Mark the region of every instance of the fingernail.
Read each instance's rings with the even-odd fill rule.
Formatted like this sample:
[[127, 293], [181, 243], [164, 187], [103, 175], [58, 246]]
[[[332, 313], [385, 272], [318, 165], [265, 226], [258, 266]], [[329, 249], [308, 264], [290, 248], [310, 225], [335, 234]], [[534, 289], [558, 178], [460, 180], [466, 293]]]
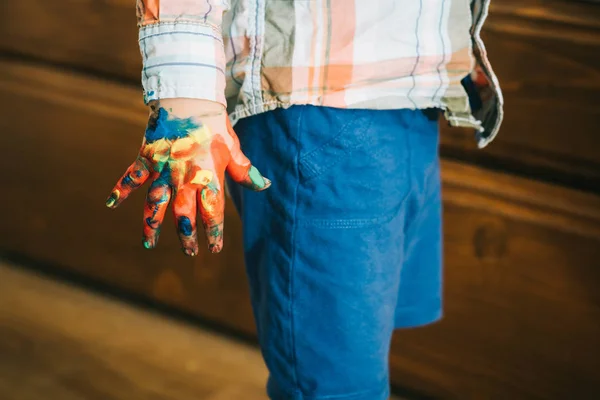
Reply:
[[210, 252], [213, 253], [219, 253], [222, 249], [222, 245], [220, 244], [210, 244], [209, 247]]
[[117, 192], [119, 191], [114, 191], [116, 192], [111, 193], [110, 197], [107, 199], [106, 204], [107, 207], [112, 208], [115, 204], [118, 198], [119, 193]]
[[261, 189], [266, 188], [268, 179], [267, 181], [261, 174], [254, 166], [251, 166], [250, 170], [249, 170], [248, 174], [252, 183], [253, 183], [256, 188]]

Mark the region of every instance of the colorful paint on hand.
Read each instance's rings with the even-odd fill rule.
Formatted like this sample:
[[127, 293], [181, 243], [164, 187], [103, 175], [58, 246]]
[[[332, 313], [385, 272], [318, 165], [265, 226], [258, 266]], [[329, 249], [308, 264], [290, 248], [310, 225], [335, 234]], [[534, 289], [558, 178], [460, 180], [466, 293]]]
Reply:
[[172, 204], [178, 231], [184, 253], [192, 256], [198, 254], [198, 247], [196, 227], [197, 211], [199, 211], [206, 234], [210, 251], [214, 253], [221, 251], [223, 244], [223, 227], [225, 200], [224, 195], [224, 172], [228, 172], [233, 180], [255, 191], [260, 191], [270, 187], [270, 181], [262, 176], [241, 151], [239, 141], [226, 116], [223, 116], [224, 122], [221, 132], [213, 132], [197, 118], [178, 118], [162, 107], [153, 106], [139, 155], [115, 186], [106, 203], [108, 208], [115, 208], [120, 204], [136, 189], [150, 179], [151, 183], [147, 196], [144, 212], [143, 245], [147, 248], [154, 248], [157, 243], [161, 227], [168, 205]]

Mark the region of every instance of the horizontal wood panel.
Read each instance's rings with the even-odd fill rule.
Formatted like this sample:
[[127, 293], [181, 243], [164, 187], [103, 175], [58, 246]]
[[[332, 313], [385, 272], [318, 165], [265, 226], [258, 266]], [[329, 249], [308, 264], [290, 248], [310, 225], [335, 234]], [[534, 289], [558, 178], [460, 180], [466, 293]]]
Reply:
[[137, 34], [135, 0], [6, 0], [0, 8], [0, 50], [50, 62], [102, 73], [136, 82], [140, 82], [141, 58], [137, 40]]
[[147, 312], [112, 299], [95, 295], [72, 286], [63, 284], [0, 262], [0, 393], [3, 400], [265, 400], [264, 387], [266, 369], [257, 349], [205, 331], [173, 319]]
[[[449, 157], [600, 194], [600, 137], [595, 132], [600, 112], [596, 102], [600, 89], [600, 6], [560, 0], [506, 0], [501, 2], [492, 1], [490, 15], [484, 30], [484, 37], [489, 54], [503, 87], [506, 103], [506, 119], [497, 140], [482, 152], [476, 149], [471, 131], [457, 129], [444, 129], [442, 152]], [[20, 0], [4, 2], [0, 15], [0, 51], [24, 56], [105, 74], [139, 84], [141, 63], [137, 42], [134, 0]]]
[[[505, 176], [446, 163], [444, 173], [445, 317], [440, 323], [427, 328], [400, 332], [395, 337], [392, 359], [392, 372], [397, 380], [415, 385], [421, 391], [441, 398], [464, 399], [595, 399], [600, 393], [600, 343], [600, 292], [596, 289], [600, 276], [600, 236], [595, 228], [587, 233], [570, 230], [576, 223], [577, 196], [567, 191], [550, 190]], [[560, 197], [566, 213], [553, 206], [550, 199], [556, 200]], [[479, 177], [495, 183], [492, 191]], [[526, 188], [532, 191], [528, 195], [522, 196], [517, 193]], [[483, 183], [481, 189], [474, 183]]]
[[[589, 393], [600, 392], [600, 348], [600, 293], [597, 288], [600, 277], [600, 197], [445, 160], [443, 164], [446, 274], [444, 321], [430, 327], [396, 334], [391, 362], [394, 383], [441, 398], [539, 399], [590, 398]], [[166, 220], [158, 248], [148, 252], [140, 245], [143, 193], [137, 193], [116, 211], [107, 210], [103, 203], [115, 180], [136, 154], [147, 114], [135, 88], [119, 86], [106, 81], [23, 64], [0, 62], [0, 89], [6, 94], [0, 102], [0, 148], [9, 149], [0, 160], [3, 173], [0, 180], [5, 195], [0, 198], [0, 208], [9, 210], [0, 226], [0, 246], [3, 251], [22, 253], [213, 320], [247, 333], [255, 332], [241, 253], [241, 228], [232, 206], [228, 204], [226, 222], [226, 250], [216, 257], [204, 251], [194, 260], [181, 255], [171, 219]]]

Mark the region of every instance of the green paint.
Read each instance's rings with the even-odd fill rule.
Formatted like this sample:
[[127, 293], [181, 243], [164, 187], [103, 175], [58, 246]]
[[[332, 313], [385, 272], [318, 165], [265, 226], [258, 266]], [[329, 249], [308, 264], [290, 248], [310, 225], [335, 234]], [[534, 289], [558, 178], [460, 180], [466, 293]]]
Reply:
[[222, 224], [221, 224], [211, 227], [207, 233], [209, 237], [217, 239], [222, 237], [223, 233], [222, 228]]
[[165, 165], [167, 165], [169, 161], [169, 159], [165, 159], [167, 160], [158, 161], [154, 160], [155, 162], [155, 164], [154, 168], [155, 172], [162, 173], [163, 169], [164, 169]]
[[213, 182], [210, 182], [201, 192], [202, 201], [207, 201], [207, 190], [211, 190], [214, 194], [218, 194], [218, 190], [216, 186]]
[[110, 197], [107, 199], [106, 204], [107, 207], [111, 208], [115, 205], [117, 198], [116, 194], [114, 193], [112, 193]]
[[266, 186], [266, 182], [265, 180], [258, 170], [253, 166], [251, 166], [251, 167], [248, 174], [254, 186], [260, 189], [264, 188]]
[[[207, 184], [207, 188], [211, 190], [212, 192], [216, 194], [218, 193], [218, 189], [215, 184], [216, 183], [211, 182]], [[203, 192], [204, 194], [204, 191]]]
[[149, 241], [145, 241], [144, 240], [143, 245], [146, 249], [151, 249], [152, 247], [150, 242]]

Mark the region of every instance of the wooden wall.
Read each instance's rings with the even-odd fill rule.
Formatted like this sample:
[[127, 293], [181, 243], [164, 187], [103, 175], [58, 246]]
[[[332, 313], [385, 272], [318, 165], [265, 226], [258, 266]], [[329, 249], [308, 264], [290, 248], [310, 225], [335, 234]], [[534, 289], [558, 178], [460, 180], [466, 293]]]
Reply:
[[[391, 365], [394, 384], [423, 395], [443, 399], [600, 399], [600, 137], [598, 128], [600, 84], [600, 7], [563, 1], [495, 1], [485, 34], [488, 50], [505, 90], [507, 120], [497, 140], [486, 150], [476, 150], [471, 132], [444, 128], [442, 141], [445, 220], [445, 319], [437, 325], [395, 334]], [[147, 119], [139, 85], [140, 60], [137, 45], [134, 0], [6, 0], [0, 8], [0, 130], [1, 208], [0, 249], [4, 254], [20, 254], [191, 313], [241, 332], [253, 334], [254, 328], [242, 262], [240, 223], [230, 204], [227, 211], [226, 232], [227, 250], [217, 257], [204, 252], [194, 259], [181, 255], [171, 220], [166, 221], [159, 248], [148, 252], [139, 243], [143, 194], [134, 195], [117, 213], [105, 209], [104, 200], [116, 179], [135, 154]]]

